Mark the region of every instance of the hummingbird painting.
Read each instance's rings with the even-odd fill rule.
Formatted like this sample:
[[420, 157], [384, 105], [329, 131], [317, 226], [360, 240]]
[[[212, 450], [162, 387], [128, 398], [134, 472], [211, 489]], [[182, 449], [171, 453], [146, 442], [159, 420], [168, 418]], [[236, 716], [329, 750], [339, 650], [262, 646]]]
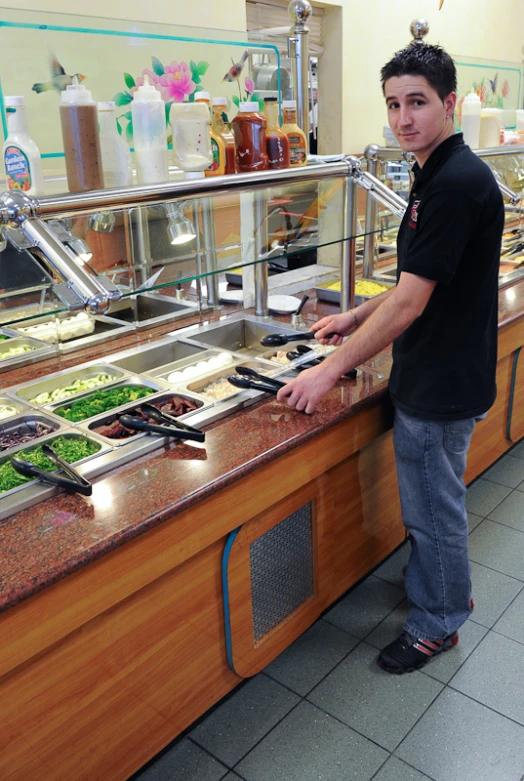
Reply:
[[227, 72], [224, 77], [222, 81], [232, 82], [237, 81], [239, 87], [239, 93], [241, 98], [240, 83], [239, 85], [238, 80], [241, 74], [245, 63], [249, 55], [247, 49], [243, 54], [239, 62], [235, 63], [232, 58], [232, 65]]
[[[50, 53], [49, 60], [51, 79], [46, 82], [36, 83], [32, 86], [32, 90], [39, 94], [48, 91], [55, 90], [59, 93], [66, 89], [66, 87], [73, 83], [73, 76], [66, 74], [64, 69], [53, 53]], [[73, 74], [78, 77], [78, 82], [84, 81], [86, 77], [80, 73]]]

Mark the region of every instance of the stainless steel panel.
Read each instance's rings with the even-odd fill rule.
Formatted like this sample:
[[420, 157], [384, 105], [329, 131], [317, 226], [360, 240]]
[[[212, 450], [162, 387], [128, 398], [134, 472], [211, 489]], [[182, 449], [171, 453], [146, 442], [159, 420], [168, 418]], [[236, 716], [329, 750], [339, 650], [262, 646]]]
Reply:
[[[55, 434], [60, 431], [70, 428], [56, 419], [45, 416], [45, 415], [29, 412], [9, 419], [5, 422], [0, 422], [0, 452], [2, 456], [11, 454], [22, 449], [27, 449], [32, 447], [38, 445], [43, 438], [50, 434]], [[37, 429], [38, 424], [45, 429], [41, 435], [28, 442], [21, 443], [5, 449], [1, 449], [2, 445], [2, 437], [6, 435], [21, 435], [34, 433]]]
[[147, 373], [154, 376], [172, 371], [183, 361], [187, 359], [191, 362], [195, 360], [200, 360], [200, 355], [207, 352], [204, 347], [170, 339], [168, 342], [154, 343], [138, 349], [135, 353], [122, 358], [115, 358], [113, 364], [136, 374]]
[[[131, 376], [123, 381], [107, 386], [103, 386], [96, 390], [83, 393], [59, 404], [45, 405], [43, 409], [58, 415], [59, 410], [69, 407], [75, 402], [88, 397], [94, 393], [100, 391], [131, 386], [145, 387], [150, 388], [154, 391], [164, 390], [166, 387], [165, 383], [159, 382], [153, 382], [138, 376]], [[69, 421], [65, 418], [61, 418], [69, 425], [76, 426], [84, 421], [73, 422]], [[114, 408], [115, 411], [119, 411], [123, 407], [127, 406], [129, 402], [125, 402], [124, 404]], [[83, 420], [90, 420], [98, 416], [92, 416]], [[114, 411], [108, 409], [105, 414]], [[137, 406], [137, 401], [134, 405]]]
[[19, 402], [7, 396], [0, 396], [0, 407], [9, 407], [14, 409], [14, 411], [11, 415], [0, 418], [2, 422], [10, 419], [14, 416], [25, 411], [28, 411], [29, 409], [26, 405]]
[[[50, 393], [58, 388], [66, 388], [68, 384], [77, 379], [88, 379], [102, 373], [108, 374], [114, 376], [114, 380], [106, 385], [101, 385], [100, 388], [105, 388], [111, 386], [120, 381], [127, 376], [125, 372], [113, 365], [109, 364], [92, 364], [85, 367], [80, 366], [50, 375], [46, 379], [28, 383], [19, 386], [15, 386], [12, 390], [14, 393], [15, 397], [32, 404], [39, 406], [33, 399], [42, 393]], [[94, 388], [90, 390], [76, 393], [67, 398], [72, 400], [78, 398], [80, 395], [93, 392]]]

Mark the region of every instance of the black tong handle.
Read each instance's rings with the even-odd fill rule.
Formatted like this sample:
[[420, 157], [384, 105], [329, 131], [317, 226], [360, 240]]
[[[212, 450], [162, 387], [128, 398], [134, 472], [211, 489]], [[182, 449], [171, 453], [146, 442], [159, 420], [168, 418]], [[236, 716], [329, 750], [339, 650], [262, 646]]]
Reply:
[[93, 488], [91, 483], [85, 478], [78, 473], [48, 445], [43, 445], [42, 448], [46, 456], [60, 467], [70, 477], [65, 477], [55, 473], [46, 471], [23, 459], [18, 456], [13, 456], [11, 462], [15, 470], [26, 477], [36, 478], [45, 483], [87, 496], [91, 496]]
[[152, 417], [159, 422], [165, 421], [169, 424], [188, 432], [197, 434], [203, 437], [200, 441], [204, 441], [206, 435], [198, 429], [183, 422], [177, 418], [167, 413], [163, 412], [152, 404], [146, 402], [140, 405], [140, 410], [150, 417]]
[[280, 387], [276, 385], [269, 384], [264, 382], [246, 377], [235, 375], [227, 376], [228, 381], [234, 386], [241, 389], [251, 389], [275, 394], [279, 391]]
[[175, 428], [174, 426], [154, 424], [146, 420], [129, 415], [121, 415], [119, 419], [122, 425], [126, 428], [133, 430], [150, 433], [157, 433], [168, 437], [201, 442], [205, 442], [205, 436], [204, 432], [196, 431], [187, 431], [181, 428]]
[[260, 374], [255, 370], [249, 367], [236, 366], [236, 372], [240, 375], [247, 378], [259, 381], [266, 384], [272, 384], [278, 389], [285, 386], [285, 383], [275, 378], [268, 377]]

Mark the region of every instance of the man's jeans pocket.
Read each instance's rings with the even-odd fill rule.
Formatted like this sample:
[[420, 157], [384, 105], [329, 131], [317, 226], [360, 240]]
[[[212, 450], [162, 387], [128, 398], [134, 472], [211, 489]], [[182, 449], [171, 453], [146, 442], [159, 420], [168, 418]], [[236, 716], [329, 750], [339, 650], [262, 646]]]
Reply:
[[448, 452], [456, 454], [464, 454], [468, 450], [471, 438], [475, 425], [475, 419], [469, 419], [460, 421], [454, 421], [445, 424], [443, 442], [444, 447]]

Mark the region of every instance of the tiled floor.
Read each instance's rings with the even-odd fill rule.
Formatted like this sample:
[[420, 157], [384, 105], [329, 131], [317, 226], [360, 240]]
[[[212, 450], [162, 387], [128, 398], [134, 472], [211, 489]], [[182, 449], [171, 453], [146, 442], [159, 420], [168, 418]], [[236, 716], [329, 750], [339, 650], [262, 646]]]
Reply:
[[524, 781], [524, 441], [519, 444], [470, 487], [467, 501], [470, 526], [470, 551], [475, 611], [461, 630], [459, 646], [431, 661], [423, 670], [402, 676], [389, 675], [376, 666], [377, 651], [399, 634], [406, 611], [402, 570], [410, 550], [407, 543], [325, 613], [323, 617], [258, 676], [249, 679], [132, 779], [139, 781], [359, 781]]

